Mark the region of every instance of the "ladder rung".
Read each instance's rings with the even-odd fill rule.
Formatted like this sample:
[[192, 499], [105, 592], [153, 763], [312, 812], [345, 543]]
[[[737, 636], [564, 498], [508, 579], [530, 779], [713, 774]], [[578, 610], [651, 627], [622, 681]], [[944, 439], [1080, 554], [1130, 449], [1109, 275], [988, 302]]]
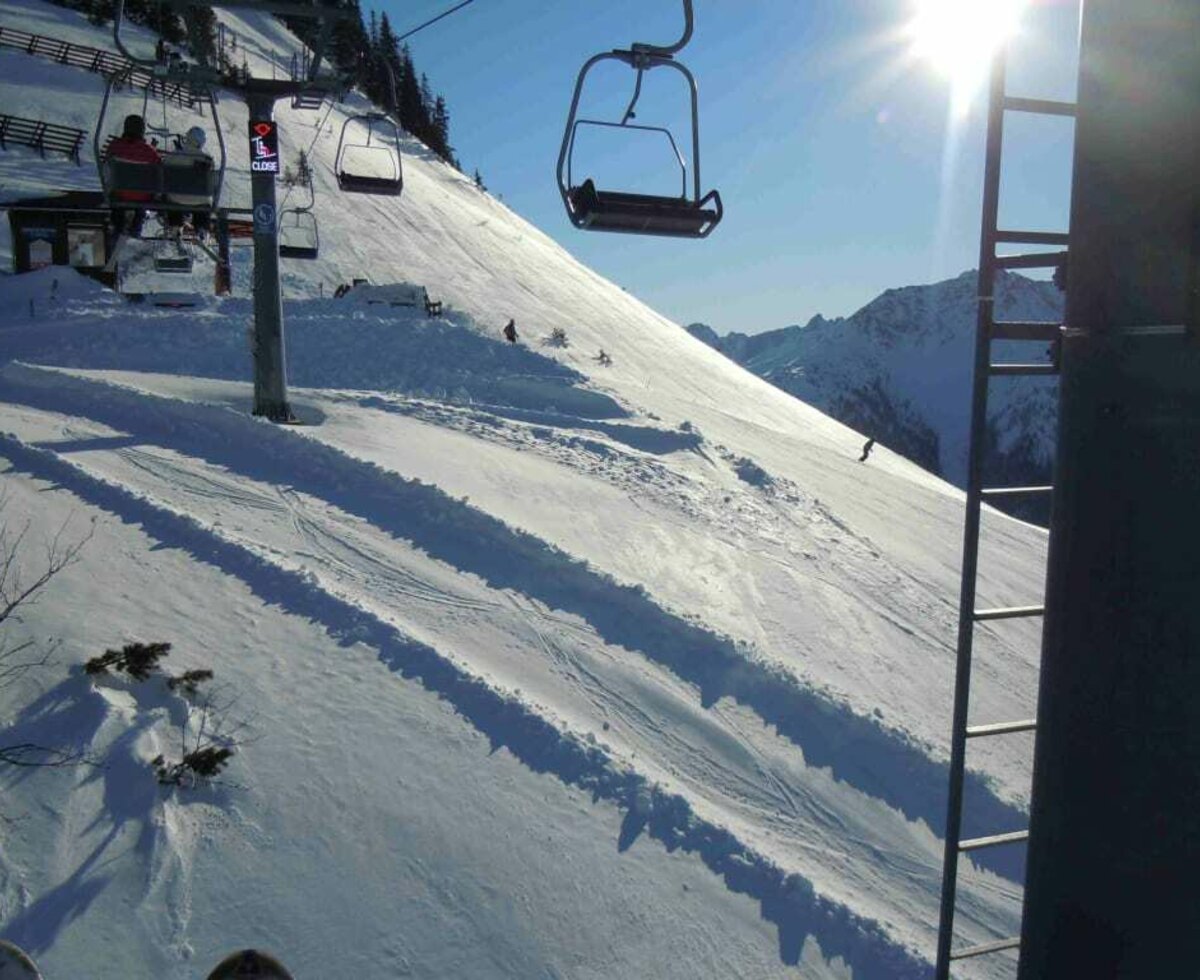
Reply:
[[975, 609], [974, 614], [975, 621], [981, 621], [1033, 617], [1044, 615], [1045, 606], [1037, 605], [1038, 606], [1006, 607], [983, 609]]
[[1003, 106], [1005, 110], [1042, 114], [1074, 117], [1076, 113], [1076, 105], [1072, 103], [1052, 100], [1038, 99], [1010, 96], [1006, 96], [1003, 101]]
[[1003, 269], [1056, 268], [1066, 260], [1067, 252], [1060, 252], [1026, 253], [1012, 255], [996, 256], [994, 261], [998, 267]]
[[1019, 948], [1020, 942], [1019, 936], [982, 944], [951, 952], [950, 960], [959, 960], [1006, 950]]
[[1061, 372], [1057, 365], [1049, 363], [995, 363], [988, 366], [989, 374], [999, 376], [1034, 375], [1056, 375]]
[[1036, 721], [1032, 719], [1019, 721], [992, 723], [988, 724], [969, 726], [964, 730], [966, 738], [982, 737], [1031, 731], [1036, 730]]
[[1069, 233], [999, 230], [995, 232], [994, 241], [1001, 243], [1051, 245], [1069, 245]]
[[1023, 340], [1052, 342], [1058, 339], [1063, 328], [1061, 323], [1053, 321], [993, 321], [991, 329], [991, 337], [995, 340]]
[[1026, 830], [1022, 830], [975, 838], [961, 840], [958, 845], [959, 852], [964, 852], [1006, 844], [1022, 842], [1028, 839], [1030, 833]]
[[1054, 491], [1052, 486], [1002, 487], [981, 489], [980, 496], [985, 500], [1010, 498], [1012, 497], [1045, 494], [1050, 494]]

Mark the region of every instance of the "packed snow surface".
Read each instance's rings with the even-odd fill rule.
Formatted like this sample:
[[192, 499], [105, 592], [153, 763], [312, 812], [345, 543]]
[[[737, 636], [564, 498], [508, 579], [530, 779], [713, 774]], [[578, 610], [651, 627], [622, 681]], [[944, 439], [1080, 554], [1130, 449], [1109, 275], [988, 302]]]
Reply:
[[[238, 253], [235, 296], [215, 300], [203, 256], [185, 287], [130, 254], [127, 289], [196, 293], [195, 307], [132, 303], [61, 267], [0, 280], [0, 453], [6, 530], [26, 530], [19, 565], [35, 576], [43, 542], [84, 543], [78, 559], [2, 629], [8, 643], [58, 641], [53, 662], [0, 689], [0, 741], [76, 746], [98, 765], [1, 771], [0, 932], [34, 952], [47, 976], [195, 977], [231, 949], [253, 944], [278, 952], [300, 977], [919, 977], [928, 975], [936, 928], [963, 506], [960, 492], [882, 448], [860, 465], [861, 436], [748, 373], [579, 263], [549, 238], [407, 139], [402, 198], [339, 196], [331, 167], [342, 120], [361, 100], [315, 113], [278, 108], [285, 155], [312, 146], [322, 256], [284, 264], [289, 375], [299, 426], [278, 427], [251, 417], [249, 253]], [[131, 641], [170, 641], [169, 671], [210, 667], [244, 741], [219, 783], [169, 789], [155, 783], [149, 760], [176, 751], [186, 703], [161, 682], [85, 676], [86, 659]], [[1038, 626], [1007, 621], [979, 630], [973, 722], [1026, 718], [1034, 711]], [[31, 115], [90, 127], [103, 92], [99, 76], [0, 49], [0, 97]], [[971, 751], [967, 833], [1001, 832], [1024, 825], [1030, 745], [1019, 735]], [[1044, 572], [1045, 533], [992, 512], [985, 516], [980, 605], [1036, 602]], [[1019, 920], [1021, 857], [1001, 851], [961, 871], [959, 929], [963, 943], [1011, 934]], [[13, 148], [0, 155], [4, 198], [95, 185], [94, 171]], [[104, 47], [106, 35], [75, 13], [32, 1], [3, 0], [0, 23]], [[335, 286], [357, 277], [424, 286], [445, 312], [331, 297]], [[246, 194], [245, 113], [232, 94], [222, 98], [231, 204]], [[294, 43], [271, 19], [222, 15], [245, 49], [263, 58]], [[965, 975], [1004, 976], [1010, 961], [970, 965]], [[513, 346], [498, 331], [511, 316], [521, 335]]]

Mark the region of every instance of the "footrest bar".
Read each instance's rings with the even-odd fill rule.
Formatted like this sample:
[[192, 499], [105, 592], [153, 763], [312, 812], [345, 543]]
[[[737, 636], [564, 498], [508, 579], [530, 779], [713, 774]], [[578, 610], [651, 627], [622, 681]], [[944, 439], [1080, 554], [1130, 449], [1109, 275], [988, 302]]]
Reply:
[[1066, 260], [1067, 252], [1024, 253], [1012, 255], [996, 256], [994, 261], [999, 268], [1007, 269], [1028, 268], [1056, 268]]
[[997, 242], [1016, 244], [1069, 245], [1069, 233], [998, 230], [993, 238]]
[[958, 851], [964, 852], [1008, 844], [1022, 842], [1028, 839], [1030, 833], [1026, 830], [1018, 831], [961, 840], [958, 845]]
[[1007, 487], [985, 488], [980, 491], [981, 498], [985, 500], [1000, 499], [1022, 496], [1049, 494], [1053, 493], [1053, 487], [1049, 485], [1041, 486]]
[[1003, 722], [969, 726], [965, 730], [965, 736], [968, 738], [1017, 733], [1036, 730], [1036, 721], [1032, 719], [1009, 722]]
[[1052, 342], [1060, 337], [1062, 329], [1062, 323], [1051, 321], [994, 321], [992, 325], [991, 336], [993, 340], [1019, 340]]
[[1045, 607], [1041, 605], [1035, 606], [990, 608], [986, 609], [975, 609], [974, 614], [975, 621], [984, 621], [1017, 618], [1024, 618], [1044, 615]]
[[1003, 101], [1003, 106], [1005, 110], [1072, 117], [1076, 115], [1076, 105], [1073, 103], [1051, 100], [1006, 96]]
[[1032, 363], [996, 363], [989, 365], [989, 374], [996, 375], [1012, 376], [1019, 375], [1056, 375], [1060, 373], [1059, 366], [1048, 363], [1044, 364]]
[[1020, 942], [1019, 936], [1007, 939], [981, 944], [951, 952], [950, 960], [959, 960], [1011, 949], [1019, 948]]

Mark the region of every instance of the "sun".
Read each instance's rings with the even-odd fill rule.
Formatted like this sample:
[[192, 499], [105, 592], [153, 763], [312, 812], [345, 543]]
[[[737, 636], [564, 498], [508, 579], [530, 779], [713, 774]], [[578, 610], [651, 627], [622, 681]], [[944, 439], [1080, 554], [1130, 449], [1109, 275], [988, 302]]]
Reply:
[[915, 9], [906, 29], [912, 55], [930, 65], [950, 81], [953, 104], [962, 112], [986, 80], [992, 57], [1016, 31], [1021, 15], [1030, 0], [915, 0]]

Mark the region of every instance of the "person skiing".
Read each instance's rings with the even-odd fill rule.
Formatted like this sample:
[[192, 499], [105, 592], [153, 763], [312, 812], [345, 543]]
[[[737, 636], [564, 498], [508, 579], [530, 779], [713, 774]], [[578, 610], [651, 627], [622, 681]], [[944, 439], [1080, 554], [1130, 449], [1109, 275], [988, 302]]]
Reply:
[[[165, 167], [190, 168], [211, 175], [213, 164], [212, 158], [203, 148], [206, 141], [206, 133], [200, 126], [193, 126], [179, 139], [176, 151], [162, 155]], [[200, 235], [208, 230], [212, 199], [208, 194], [186, 193], [169, 193], [166, 198], [170, 203], [198, 206], [191, 216], [193, 229]], [[168, 213], [168, 227], [178, 228], [182, 225], [183, 213], [177, 211]]]
[[[107, 147], [106, 159], [145, 165], [159, 164], [162, 158], [156, 149], [145, 141], [145, 123], [142, 115], [130, 114], [124, 118], [122, 135], [113, 139]], [[134, 237], [140, 236], [146, 210], [118, 208], [113, 221], [119, 234], [124, 229]], [[153, 200], [153, 194], [148, 191], [116, 189], [112, 195], [120, 201], [147, 202]]]
[[867, 460], [875, 443], [874, 438], [868, 438], [862, 449], [862, 454], [858, 460], [860, 463]]
[[514, 320], [511, 318], [503, 329], [503, 334], [506, 340], [511, 343], [516, 343], [518, 335]]

